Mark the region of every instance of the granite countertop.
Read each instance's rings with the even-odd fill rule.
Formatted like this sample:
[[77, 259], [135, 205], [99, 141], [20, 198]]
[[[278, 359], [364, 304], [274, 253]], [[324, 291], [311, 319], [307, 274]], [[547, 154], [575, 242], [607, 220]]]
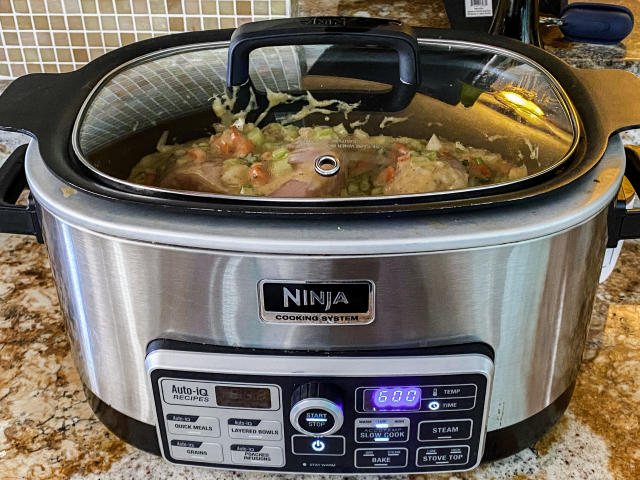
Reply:
[[[95, 417], [85, 400], [80, 381], [73, 365], [45, 247], [29, 237], [0, 234], [0, 478], [102, 480], [155, 478], [178, 479], [227, 479], [264, 480], [274, 478], [294, 478], [281, 475], [246, 474], [178, 467], [126, 445], [109, 432]], [[640, 251], [640, 241], [626, 241], [613, 274], [598, 289], [585, 358], [567, 414], [536, 445], [506, 459], [482, 466], [472, 472], [453, 475], [412, 475], [412, 479], [484, 480], [601, 479], [637, 480], [640, 476]], [[364, 14], [399, 18], [417, 24], [446, 27], [448, 23], [440, 1], [400, 1], [392, 3], [357, 0], [303, 0], [296, 7], [301, 14]], [[640, 62], [639, 28], [621, 45], [607, 47], [578, 45], [561, 40], [553, 30], [545, 33], [551, 50], [577, 66], [627, 68], [636, 71]], [[0, 159], [24, 140], [16, 134], [0, 134]], [[640, 0], [622, 2], [640, 14]], [[366, 476], [368, 480], [404, 477]], [[311, 476], [310, 480], [341, 477]]]

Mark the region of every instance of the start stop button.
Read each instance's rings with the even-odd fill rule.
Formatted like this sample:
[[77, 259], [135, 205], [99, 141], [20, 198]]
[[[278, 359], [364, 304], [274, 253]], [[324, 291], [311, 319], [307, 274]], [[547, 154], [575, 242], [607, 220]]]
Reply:
[[338, 393], [332, 385], [318, 383], [303, 384], [295, 390], [292, 399], [292, 407], [290, 413], [290, 421], [294, 428], [305, 435], [323, 436], [332, 434], [342, 426], [343, 420], [342, 402]]

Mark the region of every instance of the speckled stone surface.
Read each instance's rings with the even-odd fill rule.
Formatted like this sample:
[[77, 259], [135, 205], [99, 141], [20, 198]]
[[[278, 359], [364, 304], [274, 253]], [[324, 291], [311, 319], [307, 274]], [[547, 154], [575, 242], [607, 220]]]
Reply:
[[[288, 479], [292, 476], [233, 473], [172, 466], [158, 458], [135, 449], [121, 442], [96, 419], [88, 406], [72, 361], [45, 248], [31, 238], [14, 235], [0, 235], [0, 479], [37, 479], [114, 480], [159, 478], [188, 480], [237, 478], [247, 480]], [[482, 466], [473, 472], [455, 475], [413, 475], [412, 479], [484, 480], [603, 479], [638, 480], [640, 474], [640, 241], [627, 241], [615, 271], [598, 290], [585, 359], [568, 412], [536, 445], [506, 459]], [[382, 2], [319, 0], [298, 5], [300, 14], [366, 14], [400, 18], [414, 24], [444, 21], [436, 13], [443, 10], [440, 2], [397, 2], [392, 10]], [[593, 67], [606, 66], [635, 69], [640, 47], [634, 36], [624, 47], [590, 47], [552, 43], [554, 51], [576, 65]], [[0, 161], [22, 140], [18, 137], [0, 134]], [[401, 479], [407, 476], [363, 476], [366, 480]], [[339, 479], [335, 476], [311, 476], [310, 480]], [[639, 1], [624, 3], [635, 9]], [[605, 52], [621, 52], [625, 52], [614, 57]]]

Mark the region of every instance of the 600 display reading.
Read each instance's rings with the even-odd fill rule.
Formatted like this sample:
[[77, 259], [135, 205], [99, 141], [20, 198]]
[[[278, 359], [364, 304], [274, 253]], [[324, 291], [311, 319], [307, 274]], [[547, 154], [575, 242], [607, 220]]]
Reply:
[[414, 411], [420, 409], [421, 395], [421, 391], [420, 387], [383, 387], [375, 389], [369, 389], [365, 390], [364, 407], [364, 411]]

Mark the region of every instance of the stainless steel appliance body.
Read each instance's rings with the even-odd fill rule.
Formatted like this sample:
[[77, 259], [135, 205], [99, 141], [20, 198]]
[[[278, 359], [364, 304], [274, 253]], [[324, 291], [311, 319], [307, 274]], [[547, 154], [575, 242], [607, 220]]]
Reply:
[[[488, 434], [520, 423], [544, 410], [573, 385], [577, 375], [606, 242], [607, 210], [620, 186], [625, 164], [623, 148], [618, 137], [612, 137], [606, 153], [595, 168], [558, 195], [551, 195], [536, 202], [453, 214], [370, 219], [287, 220], [258, 217], [210, 217], [157, 211], [145, 206], [107, 200], [70, 189], [46, 168], [35, 141], [29, 145], [26, 167], [30, 187], [39, 207], [43, 229], [76, 363], [88, 391], [117, 412], [152, 427], [155, 422], [153, 397], [144, 363], [148, 344], [158, 338], [232, 347], [332, 352], [418, 348], [481, 342], [495, 351], [495, 371], [487, 420]], [[261, 319], [257, 285], [264, 279], [329, 281], [368, 280], [375, 285], [374, 321], [367, 323], [349, 324], [270, 323]]]

